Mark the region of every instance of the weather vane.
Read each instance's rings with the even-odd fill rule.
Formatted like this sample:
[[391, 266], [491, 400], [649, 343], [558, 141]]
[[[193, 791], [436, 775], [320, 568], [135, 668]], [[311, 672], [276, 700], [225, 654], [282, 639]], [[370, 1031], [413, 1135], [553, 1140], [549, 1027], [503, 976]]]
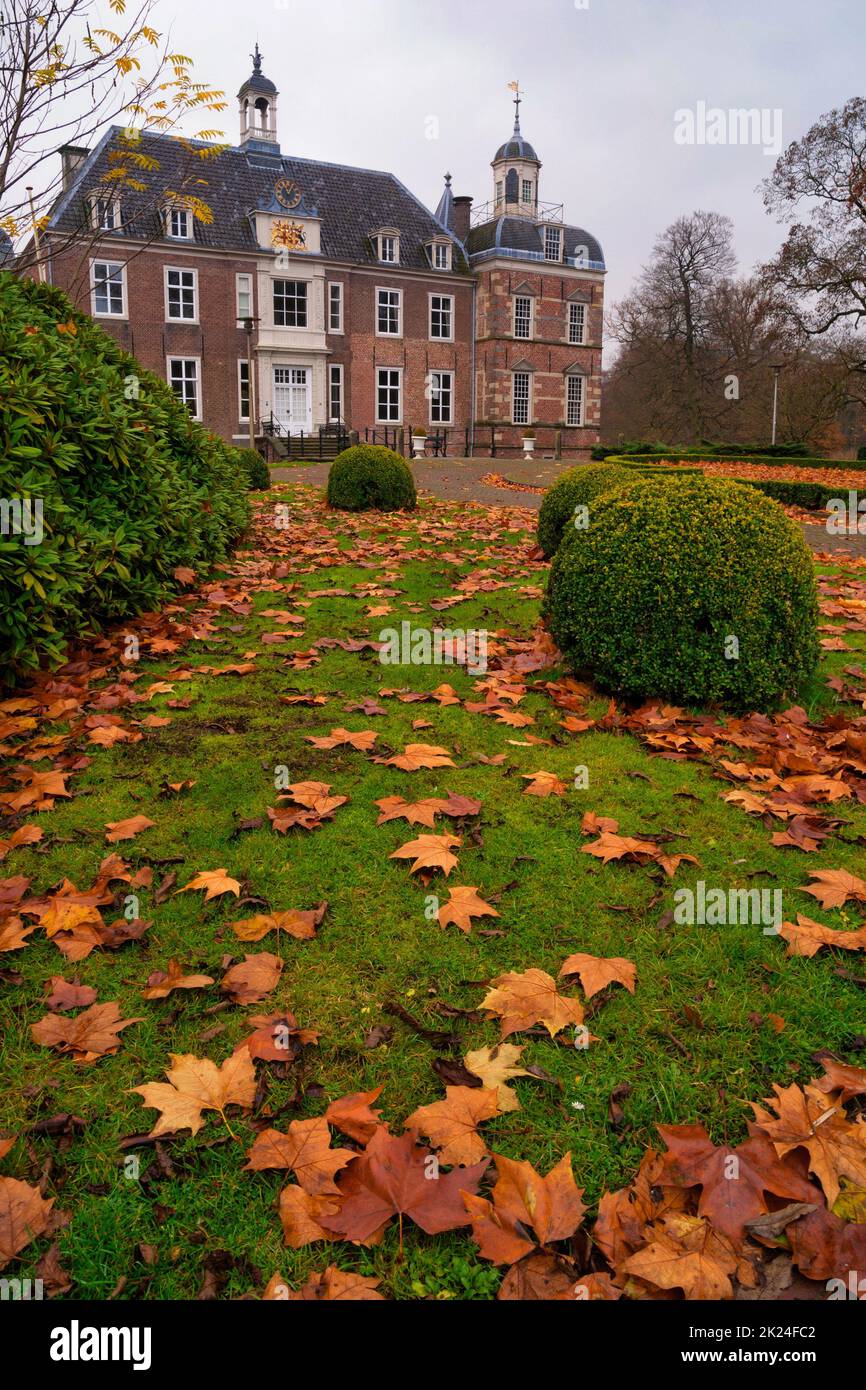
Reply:
[[516, 111], [515, 118], [515, 128], [519, 127], [519, 108], [524, 94], [520, 89], [518, 81], [514, 81], [508, 84], [508, 89], [515, 93], [514, 102]]

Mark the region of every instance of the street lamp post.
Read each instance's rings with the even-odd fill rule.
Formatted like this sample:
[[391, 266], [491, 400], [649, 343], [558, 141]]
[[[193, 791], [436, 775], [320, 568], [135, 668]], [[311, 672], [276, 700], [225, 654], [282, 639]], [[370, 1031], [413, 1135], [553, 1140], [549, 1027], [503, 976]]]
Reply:
[[772, 368], [774, 375], [773, 406], [772, 425], [772, 438], [771, 442], [774, 447], [776, 443], [777, 427], [778, 392], [779, 376], [784, 364], [773, 364]]

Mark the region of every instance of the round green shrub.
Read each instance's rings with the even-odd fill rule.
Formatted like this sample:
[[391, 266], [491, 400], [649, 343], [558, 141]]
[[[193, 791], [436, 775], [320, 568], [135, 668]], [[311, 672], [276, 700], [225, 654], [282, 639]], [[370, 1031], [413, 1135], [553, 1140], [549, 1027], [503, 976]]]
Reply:
[[551, 566], [545, 608], [552, 634], [573, 671], [589, 670], [601, 687], [634, 699], [657, 698], [693, 705], [717, 703], [733, 708], [769, 709], [783, 696], [792, 694], [815, 669], [819, 653], [817, 590], [812, 556], [800, 529], [772, 500], [744, 484], [716, 479], [657, 480], [652, 477], [597, 499], [587, 531], [568, 530]]
[[416, 507], [416, 488], [411, 470], [400, 455], [386, 447], [363, 444], [351, 447], [336, 457], [329, 471], [327, 490], [327, 502], [333, 508], [352, 511], [375, 510], [386, 512], [412, 510]]
[[68, 640], [93, 634], [108, 624], [160, 606], [180, 585], [173, 572], [178, 566], [203, 571], [226, 555], [251, 519], [245, 484], [227, 445], [195, 422], [168, 384], [146, 371], [88, 316], [78, 312], [59, 289], [0, 271], [0, 497], [8, 508], [40, 505], [41, 538], [4, 526], [0, 539], [0, 685], [16, 680], [23, 671], [64, 660]]
[[596, 465], [583, 465], [564, 471], [544, 496], [539, 513], [537, 540], [546, 558], [551, 558], [555, 553], [578, 505], [587, 505], [599, 496], [620, 484], [632, 481], [634, 474], [623, 468], [604, 463]]
[[237, 456], [239, 466], [243, 469], [247, 476], [249, 490], [268, 490], [271, 485], [270, 472], [268, 466], [263, 457], [256, 449], [244, 448], [237, 448], [234, 452]]

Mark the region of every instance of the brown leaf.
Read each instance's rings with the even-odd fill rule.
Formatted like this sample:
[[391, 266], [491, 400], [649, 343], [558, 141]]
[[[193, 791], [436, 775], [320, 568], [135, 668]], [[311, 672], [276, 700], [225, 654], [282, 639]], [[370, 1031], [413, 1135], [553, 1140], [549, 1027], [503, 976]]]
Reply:
[[24, 1182], [8, 1177], [0, 1177], [0, 1268], [4, 1267], [24, 1248], [33, 1240], [45, 1232], [49, 1225], [50, 1214], [55, 1199], [43, 1199], [39, 1189]]
[[246, 955], [241, 963], [231, 967], [224, 975], [221, 984], [221, 991], [230, 996], [233, 1002], [242, 1005], [260, 1002], [277, 984], [283, 969], [283, 961], [272, 954], [263, 952], [253, 955]]
[[189, 1128], [194, 1135], [204, 1124], [202, 1111], [215, 1110], [225, 1119], [225, 1111], [229, 1105], [237, 1105], [246, 1110], [251, 1109], [255, 1099], [256, 1083], [255, 1072], [249, 1052], [242, 1047], [218, 1067], [208, 1059], [201, 1059], [189, 1054], [170, 1054], [172, 1065], [167, 1071], [168, 1083], [149, 1083], [132, 1089], [132, 1093], [140, 1094], [146, 1106], [160, 1111], [160, 1116], [149, 1137], [155, 1137]]
[[214, 871], [205, 871], [198, 874], [183, 888], [176, 890], [175, 895], [189, 891], [206, 890], [205, 901], [209, 901], [216, 897], [229, 893], [240, 896], [241, 886], [239, 881], [228, 876], [226, 869], [221, 868]]
[[106, 842], [113, 843], [129, 840], [156, 824], [155, 822], [144, 816], [139, 815], [120, 821], [106, 824], [105, 828], [107, 831]]
[[142, 992], [142, 997], [148, 1000], [165, 999], [174, 989], [182, 989], [186, 990], [204, 988], [214, 983], [213, 978], [202, 974], [185, 975], [177, 960], [173, 958], [168, 962], [168, 972], [157, 971], [148, 976], [147, 987]]
[[500, 914], [488, 903], [479, 897], [477, 888], [472, 886], [449, 888], [449, 900], [438, 909], [437, 920], [443, 929], [450, 923], [457, 925], [461, 931], [467, 934], [471, 933], [471, 919], [489, 915], [497, 918]]
[[563, 965], [559, 973], [559, 977], [578, 975], [587, 998], [591, 997], [613, 983], [622, 984], [632, 995], [635, 989], [636, 967], [633, 962], [623, 958], [601, 958], [583, 953], [577, 953], [570, 956]]
[[425, 1135], [439, 1152], [439, 1160], [446, 1165], [470, 1165], [483, 1159], [488, 1151], [476, 1128], [479, 1124], [499, 1113], [496, 1090], [471, 1088], [463, 1086], [446, 1086], [446, 1099], [418, 1108], [405, 1120], [405, 1127]]
[[122, 1020], [120, 1006], [117, 1002], [95, 1004], [72, 1019], [55, 1013], [50, 1013], [30, 1028], [34, 1040], [41, 1045], [53, 1047], [61, 1053], [71, 1053], [76, 1062], [89, 1063], [100, 1057], [116, 1053], [120, 1046], [119, 1032], [132, 1024], [143, 1020], [137, 1018]]
[[287, 1135], [271, 1128], [258, 1135], [249, 1153], [247, 1170], [292, 1169], [304, 1189], [313, 1195], [338, 1194], [339, 1189], [334, 1181], [335, 1174], [356, 1158], [356, 1154], [348, 1149], [331, 1149], [327, 1119], [323, 1117], [291, 1122]]
[[464, 1192], [463, 1196], [473, 1227], [472, 1233], [482, 1256], [497, 1264], [512, 1264], [532, 1252], [536, 1245], [545, 1245], [570, 1238], [581, 1224], [586, 1208], [582, 1202], [582, 1190], [575, 1186], [569, 1153], [543, 1178], [528, 1163], [494, 1155], [498, 1179], [488, 1200]]
[[447, 835], [423, 835], [406, 844], [389, 856], [392, 860], [411, 858], [415, 860], [411, 867], [411, 873], [426, 869], [434, 870], [439, 868], [447, 876], [458, 863], [457, 856], [450, 852], [454, 846], [459, 847], [462, 842], [461, 837]]
[[583, 1023], [583, 1010], [579, 1000], [568, 998], [559, 994], [554, 980], [542, 970], [532, 969], [522, 973], [506, 973], [493, 980], [493, 987], [479, 1006], [501, 1017], [501, 1038], [505, 1039], [513, 1033], [527, 1029], [540, 1022], [553, 1038], [569, 1024], [578, 1025]]

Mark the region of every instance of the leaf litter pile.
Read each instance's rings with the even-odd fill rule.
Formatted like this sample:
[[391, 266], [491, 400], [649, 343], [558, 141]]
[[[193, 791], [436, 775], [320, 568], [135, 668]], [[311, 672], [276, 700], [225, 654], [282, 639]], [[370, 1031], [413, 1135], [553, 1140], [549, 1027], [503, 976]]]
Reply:
[[[254, 542], [203, 585], [187, 571], [183, 597], [72, 654], [68, 665], [1, 700], [0, 995], [4, 1044], [0, 1148], [0, 1270], [43, 1280], [49, 1296], [307, 1299], [817, 1299], [866, 1262], [866, 867], [866, 592], [862, 560], [819, 556], [824, 663], [807, 707], [737, 718], [659, 706], [625, 707], [566, 674], [537, 615], [546, 577], [529, 512], [425, 502], [413, 518], [329, 514], [313, 489], [281, 487], [260, 504]], [[488, 632], [488, 667], [382, 664], [383, 631], [402, 625]], [[681, 924], [674, 894], [701, 881], [715, 888], [781, 890], [781, 924]], [[289, 508], [289, 528], [274, 526], [275, 503]]]

